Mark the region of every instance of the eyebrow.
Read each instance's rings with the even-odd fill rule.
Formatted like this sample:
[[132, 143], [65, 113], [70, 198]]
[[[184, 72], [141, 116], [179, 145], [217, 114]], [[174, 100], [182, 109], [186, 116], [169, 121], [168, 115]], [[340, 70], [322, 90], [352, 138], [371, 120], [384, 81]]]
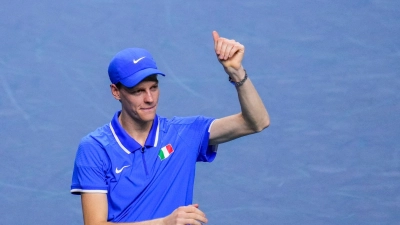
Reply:
[[[126, 90], [131, 91], [136, 91], [141, 90], [146, 88], [142, 87], [138, 87], [137, 85], [135, 86], [130, 88], [125, 86], [123, 86]], [[156, 82], [150, 86], [150, 88], [156, 86], [158, 87], [158, 83], [159, 85], [158, 81], [154, 81], [152, 82]]]

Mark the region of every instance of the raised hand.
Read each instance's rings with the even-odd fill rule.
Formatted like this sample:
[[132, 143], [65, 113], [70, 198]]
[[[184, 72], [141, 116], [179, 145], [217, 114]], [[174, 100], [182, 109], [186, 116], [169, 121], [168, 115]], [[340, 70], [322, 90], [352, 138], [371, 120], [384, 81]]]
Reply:
[[212, 31], [212, 36], [213, 34], [215, 52], [219, 61], [224, 67], [224, 68], [229, 70], [231, 68], [238, 70], [241, 68], [242, 64], [242, 60], [244, 56], [244, 53], [245, 49], [243, 45], [238, 42], [234, 40], [227, 39], [219, 36], [219, 35], [216, 31]]

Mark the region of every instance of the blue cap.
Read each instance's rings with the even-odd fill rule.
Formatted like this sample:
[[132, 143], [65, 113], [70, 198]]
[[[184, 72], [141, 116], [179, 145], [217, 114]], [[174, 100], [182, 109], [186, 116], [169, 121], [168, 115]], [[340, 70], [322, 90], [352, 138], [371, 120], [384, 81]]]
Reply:
[[157, 74], [165, 76], [162, 72], [157, 69], [156, 62], [148, 51], [144, 49], [138, 48], [127, 48], [117, 53], [111, 61], [108, 68], [108, 72], [110, 80], [113, 84], [121, 83], [125, 86], [130, 88], [139, 84], [142, 80], [148, 76], [152, 75]]

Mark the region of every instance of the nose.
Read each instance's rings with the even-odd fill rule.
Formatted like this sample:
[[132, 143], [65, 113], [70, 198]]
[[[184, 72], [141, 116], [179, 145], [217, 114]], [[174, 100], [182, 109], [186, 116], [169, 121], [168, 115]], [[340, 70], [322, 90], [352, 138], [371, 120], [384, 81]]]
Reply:
[[147, 90], [145, 96], [144, 101], [148, 103], [152, 103], [153, 101], [153, 96], [151, 91], [149, 90]]

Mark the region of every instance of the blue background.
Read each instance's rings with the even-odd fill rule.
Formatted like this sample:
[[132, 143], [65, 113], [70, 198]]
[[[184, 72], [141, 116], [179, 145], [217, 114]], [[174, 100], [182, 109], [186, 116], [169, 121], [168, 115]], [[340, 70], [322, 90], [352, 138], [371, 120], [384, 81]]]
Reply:
[[227, 79], [213, 52], [212, 30], [216, 30], [223, 36], [240, 41], [246, 48], [244, 65], [269, 111], [272, 125], [265, 131], [220, 145], [215, 162], [198, 164], [195, 193], [195, 201], [208, 216], [209, 224], [338, 224], [399, 224], [400, 218], [400, 93], [400, 2], [393, 0], [329, 0], [207, 1], [139, 1], [133, 0], [3, 1], [0, 8], [0, 198], [1, 224], [13, 225], [30, 224], [58, 224], [75, 225], [82, 224], [80, 198], [69, 193], [74, 156], [80, 138], [97, 127], [109, 122], [120, 104], [110, 95], [107, 71], [108, 63], [115, 53], [127, 47], [140, 47], [148, 49], [157, 61], [159, 68], [168, 75], [160, 79], [161, 97], [158, 113], [167, 117], [197, 115], [221, 117], [240, 111], [235, 90]]

